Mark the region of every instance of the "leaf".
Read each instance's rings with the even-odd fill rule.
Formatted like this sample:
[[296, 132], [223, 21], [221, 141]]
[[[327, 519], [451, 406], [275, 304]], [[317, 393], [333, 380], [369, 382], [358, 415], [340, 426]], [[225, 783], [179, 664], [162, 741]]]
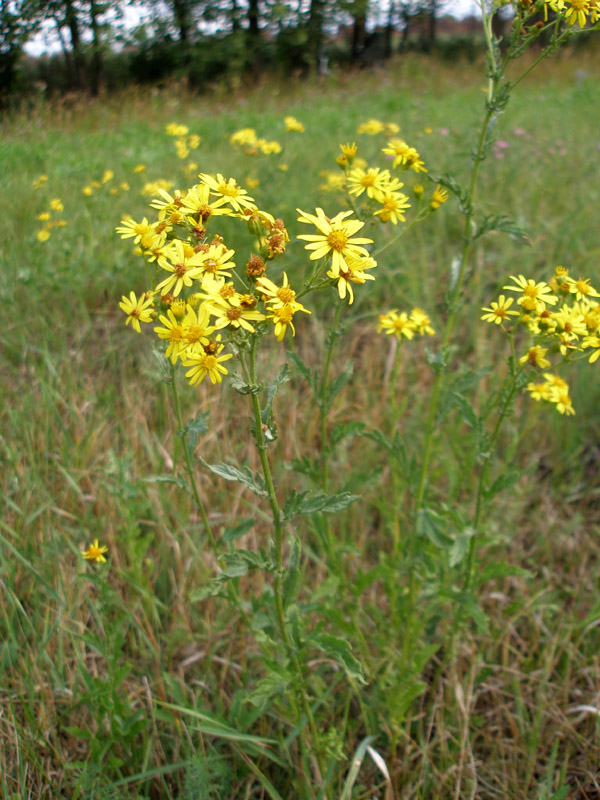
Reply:
[[195, 448], [197, 443], [198, 437], [208, 431], [208, 425], [209, 411], [205, 411], [201, 416], [190, 421], [182, 429], [177, 432], [180, 437], [187, 437], [189, 447], [192, 452]]
[[484, 498], [487, 502], [497, 494], [511, 487], [518, 482], [523, 473], [523, 471], [513, 467], [509, 468], [496, 479], [489, 487], [484, 490]]
[[238, 373], [230, 373], [228, 377], [229, 382], [234, 390], [243, 395], [254, 394], [258, 394], [263, 390], [261, 385], [247, 383], [243, 376]]
[[442, 516], [433, 510], [428, 508], [423, 508], [418, 511], [416, 529], [418, 534], [425, 536], [437, 547], [441, 549], [446, 549], [452, 545], [453, 541], [451, 537], [445, 532], [446, 523]]
[[232, 545], [234, 541], [240, 538], [251, 530], [255, 523], [254, 518], [245, 518], [233, 526], [228, 526], [224, 529], [223, 536], [224, 541], [229, 545]]
[[173, 483], [189, 493], [190, 489], [188, 484], [182, 476], [175, 474], [161, 474], [147, 477], [143, 479], [143, 483]]
[[266, 676], [259, 681], [255, 689], [246, 696], [245, 700], [262, 709], [270, 699], [285, 692], [293, 682], [294, 676], [284, 668], [280, 667], [276, 669], [272, 668]]
[[395, 460], [404, 475], [408, 475], [414, 472], [413, 466], [408, 460], [404, 446], [401, 442], [399, 432], [395, 432], [393, 438], [391, 438], [381, 431], [377, 429], [370, 429], [360, 433], [360, 435], [372, 440], [384, 447], [387, 451]]
[[160, 380], [165, 383], [171, 383], [171, 373], [169, 361], [165, 356], [163, 351], [156, 347], [152, 347], [152, 353], [157, 363], [160, 375]]
[[340, 800], [351, 800], [352, 794], [352, 789], [358, 777], [361, 766], [368, 746], [375, 740], [376, 736], [370, 735], [363, 739], [354, 753], [352, 760], [352, 764], [345, 782], [340, 796]]
[[310, 385], [314, 393], [317, 394], [317, 386], [318, 376], [316, 371], [312, 371], [305, 363], [297, 353], [288, 350], [288, 356], [293, 362], [300, 373]]
[[280, 387], [290, 379], [290, 371], [287, 362], [280, 371], [270, 386], [268, 390], [267, 402], [265, 408], [261, 410], [261, 419], [263, 426], [263, 435], [267, 441], [274, 441], [277, 437], [277, 427], [273, 417], [273, 401]]
[[474, 528], [469, 526], [462, 531], [458, 532], [455, 536], [449, 551], [449, 566], [452, 567], [456, 566], [462, 562], [468, 551], [469, 542], [476, 532]]
[[532, 242], [530, 238], [522, 228], [509, 218], [503, 215], [486, 215], [478, 225], [473, 240], [479, 238], [487, 233], [495, 231], [506, 234], [514, 240], [522, 244], [531, 246]]
[[349, 360], [345, 365], [342, 371], [328, 387], [326, 398], [326, 410], [330, 409], [334, 399], [342, 390], [352, 377], [354, 370], [354, 365], [352, 360]]
[[350, 643], [346, 640], [340, 637], [325, 633], [318, 633], [312, 635], [308, 643], [312, 644], [331, 658], [343, 668], [349, 678], [358, 682], [363, 685], [367, 683], [360, 663], [352, 653]]
[[201, 463], [212, 472], [225, 480], [242, 483], [249, 488], [257, 495], [261, 497], [268, 497], [264, 479], [259, 473], [253, 474], [249, 467], [244, 467], [240, 469], [232, 465], [224, 463], [213, 465], [209, 464], [200, 458]]
[[329, 446], [331, 450], [334, 447], [343, 440], [354, 435], [362, 434], [365, 427], [365, 423], [356, 421], [335, 425], [332, 429], [329, 438]]
[[336, 513], [344, 509], [354, 502], [359, 499], [359, 495], [353, 495], [348, 492], [344, 492], [336, 495], [328, 495], [324, 493], [319, 493], [311, 497], [309, 491], [300, 492], [300, 494], [293, 489], [286, 499], [283, 509], [283, 514], [287, 520], [298, 514], [310, 514], [318, 512], [325, 513]]

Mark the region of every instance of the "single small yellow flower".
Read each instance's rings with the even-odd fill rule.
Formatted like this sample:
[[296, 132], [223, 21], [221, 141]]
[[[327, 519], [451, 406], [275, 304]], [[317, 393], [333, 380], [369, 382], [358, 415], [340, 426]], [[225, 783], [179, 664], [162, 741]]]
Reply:
[[51, 216], [49, 212], [41, 212], [37, 217], [39, 221], [47, 221], [51, 219]]
[[298, 120], [292, 116], [286, 116], [284, 119], [284, 123], [286, 131], [304, 133], [305, 129], [304, 125]]
[[547, 348], [543, 348], [540, 346], [536, 345], [531, 347], [525, 355], [519, 359], [519, 364], [528, 364], [539, 367], [543, 369], [550, 366], [550, 362], [544, 357], [548, 351]]
[[55, 198], [50, 201], [50, 208], [55, 211], [60, 212], [64, 211], [64, 207], [62, 202], [59, 198]]
[[37, 232], [36, 237], [40, 242], [44, 242], [50, 239], [50, 231], [46, 228], [44, 228]]
[[103, 545], [99, 545], [98, 539], [95, 539], [91, 545], [86, 550], [80, 551], [84, 559], [97, 562], [106, 562], [104, 555], [108, 551], [108, 547]]
[[444, 189], [438, 184], [433, 194], [432, 199], [430, 203], [430, 207], [432, 211], [437, 210], [441, 204], [445, 203], [448, 199], [448, 191]]
[[511, 298], [507, 298], [503, 295], [499, 295], [498, 302], [493, 301], [490, 308], [484, 307], [481, 309], [488, 312], [481, 317], [482, 320], [500, 325], [507, 317], [509, 315], [514, 315], [518, 316], [519, 312], [509, 310], [515, 299]]
[[153, 303], [153, 297], [148, 294], [144, 294], [138, 299], [133, 291], [131, 291], [129, 297], [123, 296], [119, 306], [127, 315], [127, 319], [125, 323], [127, 325], [131, 322], [132, 328], [141, 334], [140, 322], [146, 323], [152, 321], [153, 317], [153, 313], [152, 309]]
[[402, 337], [413, 340], [417, 327], [416, 323], [410, 318], [406, 312], [399, 313], [397, 308], [387, 313], [380, 315], [377, 327], [377, 331], [389, 335], [393, 335], [400, 341]]

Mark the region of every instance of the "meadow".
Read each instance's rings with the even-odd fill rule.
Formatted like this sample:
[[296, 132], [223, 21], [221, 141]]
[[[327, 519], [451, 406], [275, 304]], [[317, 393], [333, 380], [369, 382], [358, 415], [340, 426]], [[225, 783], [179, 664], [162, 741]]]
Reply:
[[[271, 400], [279, 436], [269, 449], [278, 497], [310, 490], [325, 445], [328, 455], [326, 482], [336, 497], [359, 496], [331, 517], [320, 506], [295, 518], [283, 557], [299, 561], [286, 620], [300, 654], [310, 707], [293, 719], [295, 679], [284, 673], [269, 611], [278, 592], [276, 570], [223, 562], [207, 542], [204, 521], [185, 480], [189, 437], [171, 403], [168, 368], [149, 331], [132, 332], [119, 305], [122, 296], [145, 290], [144, 263], [114, 231], [124, 218], [149, 218], [157, 180], [183, 191], [202, 173], [231, 175], [290, 232], [288, 275], [304, 275], [308, 259], [296, 208], [335, 215], [349, 206], [333, 185], [341, 144], [355, 142], [367, 163], [380, 163], [386, 135], [357, 132], [370, 118], [394, 125], [424, 159], [430, 171], [403, 177], [414, 207], [416, 183], [430, 195], [444, 174], [466, 183], [485, 101], [485, 68], [482, 62], [444, 64], [411, 55], [380, 71], [338, 73], [301, 83], [272, 81], [198, 96], [177, 85], [98, 99], [39, 100], [1, 120], [2, 293], [0, 443], [0, 797], [15, 798], [402, 798], [406, 799], [497, 798], [552, 800], [600, 798], [599, 654], [600, 586], [600, 387], [597, 365], [581, 360], [567, 371], [575, 415], [564, 415], [520, 392], [507, 413], [494, 456], [482, 456], [474, 439], [492, 425], [488, 403], [506, 378], [506, 342], [480, 316], [513, 274], [549, 281], [559, 264], [600, 286], [597, 210], [600, 202], [600, 57], [592, 48], [563, 51], [523, 80], [499, 120], [479, 177], [478, 215], [512, 219], [509, 234], [497, 229], [473, 242], [449, 358], [453, 372], [442, 392], [432, 450], [428, 503], [434, 511], [412, 537], [410, 504], [427, 435], [427, 408], [436, 373], [435, 352], [447, 313], [447, 282], [463, 243], [463, 225], [455, 195], [396, 241], [402, 225], [374, 229], [389, 246], [328, 337], [338, 305], [334, 286], [311, 300], [293, 338], [265, 341], [257, 363], [272, 378], [288, 363], [291, 377]], [[182, 420], [202, 418], [190, 446], [207, 464], [237, 463], [259, 472], [262, 459], [249, 432], [248, 385], [189, 386], [178, 376]], [[192, 470], [217, 541], [269, 559], [269, 501], [242, 482], [226, 481], [197, 460]], [[424, 308], [437, 335], [402, 342], [376, 331], [381, 313]], [[478, 478], [488, 457], [494, 480], [475, 560], [463, 585]], [[251, 154], [231, 145], [230, 136], [245, 127], [281, 144], [281, 153]], [[327, 429], [309, 381], [330, 354]], [[201, 140], [181, 159], [166, 127], [183, 124]], [[107, 547], [106, 563], [90, 563], [81, 556], [94, 540]], [[247, 250], [241, 231], [224, 218], [223, 227], [235, 252]], [[212, 588], [219, 573], [229, 577], [227, 596]], [[289, 114], [301, 122], [305, 132], [285, 129]]]

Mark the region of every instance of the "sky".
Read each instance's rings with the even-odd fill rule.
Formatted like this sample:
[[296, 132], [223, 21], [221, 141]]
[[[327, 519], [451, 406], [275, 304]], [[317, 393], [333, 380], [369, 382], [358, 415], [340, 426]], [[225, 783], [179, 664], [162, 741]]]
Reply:
[[[37, 56], [43, 53], [55, 53], [60, 52], [61, 48], [54, 23], [45, 24], [38, 34], [25, 44], [24, 51], [32, 56]], [[445, 0], [442, 13], [461, 18], [472, 15], [479, 16], [479, 0]], [[144, 22], [144, 12], [138, 7], [123, 4], [123, 19], [121, 24], [125, 31], [130, 30]], [[69, 37], [63, 29], [63, 36]]]

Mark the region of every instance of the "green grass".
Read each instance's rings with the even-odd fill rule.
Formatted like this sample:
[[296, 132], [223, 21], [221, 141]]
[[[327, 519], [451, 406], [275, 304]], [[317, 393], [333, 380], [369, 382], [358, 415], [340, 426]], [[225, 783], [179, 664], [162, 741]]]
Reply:
[[[1, 150], [2, 276], [0, 479], [0, 796], [8, 798], [236, 797], [293, 796], [294, 777], [283, 754], [297, 755], [293, 729], [276, 704], [265, 713], [245, 700], [262, 676], [258, 645], [234, 611], [218, 598], [192, 603], [189, 596], [213, 577], [218, 566], [204, 545], [201, 521], [189, 498], [169, 483], [145, 483], [146, 477], [171, 472], [177, 424], [149, 341], [126, 330], [117, 303], [123, 293], [144, 286], [143, 266], [113, 231], [126, 212], [138, 219], [148, 211], [140, 189], [146, 180], [166, 178], [182, 188], [192, 184], [163, 129], [171, 121], [186, 123], [203, 141], [191, 157], [202, 171], [260, 179], [255, 198], [298, 234], [295, 208], [340, 210], [341, 197], [318, 190], [320, 171], [334, 168], [340, 142], [357, 140], [366, 158], [375, 158], [380, 141], [355, 134], [358, 125], [370, 116], [397, 123], [435, 171], [465, 179], [483, 101], [481, 65], [448, 67], [408, 58], [384, 72], [331, 76], [308, 85], [271, 83], [239, 93], [195, 98], [176, 87], [87, 103], [74, 99], [36, 105], [3, 121]], [[451, 659], [444, 652], [452, 582], [439, 576], [432, 554], [422, 573], [423, 614], [410, 667], [403, 661], [402, 595], [392, 609], [393, 586], [405, 586], [405, 566], [390, 572], [394, 493], [387, 460], [372, 439], [345, 439], [332, 458], [333, 489], [357, 492], [364, 499], [333, 524], [347, 586], [322, 561], [317, 523], [301, 528], [304, 550], [301, 613], [319, 619], [324, 610], [366, 664], [368, 685], [349, 685], [331, 664], [311, 666], [312, 691], [324, 698], [318, 713], [346, 773], [365, 735], [386, 763], [397, 798], [595, 798], [600, 743], [597, 716], [576, 706], [597, 706], [599, 589], [598, 447], [600, 394], [596, 370], [585, 364], [569, 374], [577, 416], [568, 420], [521, 397], [503, 439], [496, 471], [513, 463], [522, 477], [492, 505], [478, 581], [486, 621], [465, 630]], [[454, 362], [493, 367], [483, 384], [493, 386], [506, 356], [479, 312], [512, 274], [546, 275], [560, 263], [598, 283], [598, 240], [600, 63], [596, 55], [569, 53], [526, 80], [499, 122], [497, 137], [510, 145], [482, 165], [479, 199], [484, 213], [506, 213], [530, 234], [530, 248], [494, 233], [476, 246]], [[378, 313], [391, 307], [424, 306], [440, 329], [449, 265], [461, 246], [461, 222], [453, 200], [386, 254], [373, 285], [359, 288], [334, 359], [334, 374], [351, 358], [355, 374], [332, 408], [331, 425], [357, 420], [385, 429], [390, 413], [382, 383], [389, 346], [374, 330]], [[252, 441], [239, 421], [247, 419], [246, 397], [205, 386], [182, 392], [185, 416], [210, 410], [210, 429], [200, 451], [209, 464], [234, 458], [259, 468]], [[281, 496], [304, 479], [281, 466], [319, 451], [318, 418], [306, 387], [296, 376], [277, 399], [276, 485]], [[266, 543], [270, 526], [261, 500], [199, 469], [200, 488], [216, 530], [250, 515], [258, 520], [243, 545], [254, 551]], [[469, 430], [451, 411], [445, 440], [439, 440], [432, 481], [435, 500], [469, 510], [473, 486], [456, 475]], [[403, 358], [403, 432], [408, 452], [419, 454], [431, 375], [418, 342]], [[284, 154], [258, 160], [233, 150], [226, 141], [233, 130], [249, 126], [284, 143]], [[302, 324], [294, 347], [310, 365], [322, 356], [329, 300], [319, 300], [320, 311]], [[37, 216], [54, 196], [63, 199], [66, 224], [45, 243], [36, 241]], [[347, 798], [384, 796], [385, 781], [368, 755]], [[110, 569], [85, 568], [79, 553], [96, 537], [110, 547]], [[245, 597], [269, 595], [268, 583], [253, 574], [242, 581]], [[274, 344], [263, 360], [264, 372], [273, 372], [285, 359], [285, 347]], [[306, 124], [305, 135], [284, 133], [283, 115], [292, 113]], [[81, 188], [113, 169], [115, 178], [86, 199]], [[301, 271], [304, 251], [298, 242], [289, 251]], [[50, 176], [46, 187], [35, 191], [31, 184], [42, 172]], [[108, 194], [123, 180], [131, 191]], [[137, 163], [148, 165], [143, 176], [132, 172]]]

